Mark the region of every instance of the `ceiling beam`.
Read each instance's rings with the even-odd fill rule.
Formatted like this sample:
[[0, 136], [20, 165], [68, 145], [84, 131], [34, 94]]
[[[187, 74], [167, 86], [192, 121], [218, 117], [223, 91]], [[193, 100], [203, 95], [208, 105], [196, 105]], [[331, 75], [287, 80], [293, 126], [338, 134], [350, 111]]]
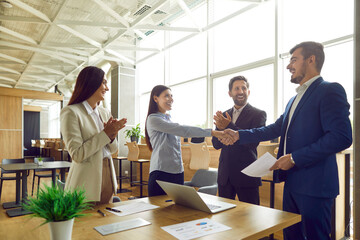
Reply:
[[0, 31], [3, 32], [4, 32], [14, 37], [18, 38], [22, 40], [30, 43], [33, 44], [37, 45], [37, 42], [33, 39], [20, 33], [14, 31], [9, 29], [2, 26], [0, 26]]
[[133, 27], [134, 29], [149, 30], [153, 30], [168, 31], [172, 31], [187, 32], [191, 32], [195, 33], [196, 32], [200, 32], [200, 30], [196, 28], [184, 27], [178, 27], [166, 26], [152, 25], [146, 24], [144, 25], [140, 25]]
[[47, 24], [49, 23], [41, 19], [33, 17], [28, 17], [12, 16], [0, 15], [0, 21], [20, 22], [31, 23], [35, 23], [40, 24], [38, 23]]
[[36, 65], [32, 65], [33, 67], [43, 70], [47, 72], [53, 73], [63, 76], [67, 75], [65, 73], [54, 69], [42, 66]]
[[[27, 50], [35, 52], [38, 52], [51, 57], [61, 60], [61, 61], [69, 63], [75, 66], [79, 65], [77, 63], [70, 60], [59, 55], [64, 55], [64, 53], [57, 52], [53, 51], [46, 50], [39, 47], [33, 47], [26, 45], [14, 43], [12, 43], [0, 40], [0, 45], [16, 48], [21, 49]], [[74, 57], [74, 58], [79, 56], [71, 56]], [[69, 56], [71, 54], [65, 54]]]
[[24, 74], [23, 79], [29, 78], [33, 80], [38, 80], [51, 83], [55, 83], [56, 81], [48, 79], [48, 78], [41, 77], [32, 75], [25, 75]]
[[5, 84], [1, 84], [0, 82], [0, 87], [13, 88], [13, 86], [11, 85]]
[[26, 62], [18, 58], [13, 57], [2, 53], [0, 53], [0, 58], [8, 59], [8, 60], [23, 64], [26, 64]]
[[127, 57], [126, 57], [119, 53], [111, 49], [105, 49], [106, 52], [115, 56], [121, 59], [122, 60], [127, 62], [133, 65], [135, 64], [135, 61]]
[[116, 28], [127, 29], [127, 27], [125, 27], [122, 25], [118, 23], [100, 22], [81, 21], [73, 20], [56, 20], [55, 24], [66, 25], [86, 26], [95, 27], [99, 27]]
[[37, 17], [45, 21], [50, 23], [51, 21], [45, 14], [30, 6], [23, 2], [19, 0], [6, 0], [13, 4]]
[[101, 48], [101, 44], [94, 40], [84, 34], [77, 31], [65, 25], [56, 25], [59, 27], [70, 33], [86, 42], [98, 48]]
[[14, 79], [9, 78], [2, 76], [0, 76], [0, 80], [9, 81], [7, 82], [12, 82], [16, 83], [17, 81]]
[[124, 26], [129, 29], [130, 25], [125, 19], [112, 9], [108, 6], [107, 7], [106, 3], [100, 0], [93, 0], [93, 2], [95, 2], [97, 4], [105, 11], [110, 15], [113, 17]]
[[178, 5], [181, 7], [186, 14], [191, 20], [196, 28], [200, 30], [201, 30], [197, 23], [196, 22], [196, 21], [191, 11], [184, 1], [182, 0], [177, 0]]
[[12, 69], [0, 66], [0, 70], [6, 71], [12, 73], [16, 74], [21, 75], [21, 73]]

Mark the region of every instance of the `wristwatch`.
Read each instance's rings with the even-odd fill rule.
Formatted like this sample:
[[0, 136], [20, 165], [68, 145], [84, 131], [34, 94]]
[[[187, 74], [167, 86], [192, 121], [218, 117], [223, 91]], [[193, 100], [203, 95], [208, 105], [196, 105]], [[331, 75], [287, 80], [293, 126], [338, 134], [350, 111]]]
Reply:
[[291, 152], [290, 155], [290, 159], [291, 163], [295, 165], [295, 160], [294, 162]]

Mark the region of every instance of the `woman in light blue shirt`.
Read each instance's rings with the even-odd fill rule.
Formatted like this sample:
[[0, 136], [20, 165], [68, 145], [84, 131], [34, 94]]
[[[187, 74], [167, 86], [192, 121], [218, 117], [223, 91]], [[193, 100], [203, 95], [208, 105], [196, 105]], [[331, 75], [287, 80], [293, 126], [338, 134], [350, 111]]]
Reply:
[[172, 96], [171, 89], [163, 85], [157, 85], [152, 90], [149, 103], [149, 107], [146, 121], [145, 132], [145, 137], [147, 145], [152, 152], [150, 164], [150, 172], [148, 184], [148, 192], [149, 196], [163, 195], [165, 193], [157, 183], [156, 180], [160, 180], [180, 184], [184, 184], [184, 169], [181, 154], [181, 144], [180, 137], [205, 137], [214, 136], [218, 138], [222, 138], [224, 133], [221, 131], [217, 131], [210, 129], [203, 129], [198, 127], [186, 126], [175, 123], [172, 122], [169, 114], [165, 113], [172, 109], [173, 98]]

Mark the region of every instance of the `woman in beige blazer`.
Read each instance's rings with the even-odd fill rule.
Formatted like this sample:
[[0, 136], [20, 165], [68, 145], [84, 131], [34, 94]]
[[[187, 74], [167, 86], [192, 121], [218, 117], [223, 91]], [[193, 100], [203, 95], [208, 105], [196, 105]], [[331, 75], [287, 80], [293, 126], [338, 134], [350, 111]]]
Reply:
[[124, 127], [126, 122], [125, 118], [119, 120], [113, 119], [109, 110], [99, 106], [100, 101], [104, 100], [105, 93], [109, 90], [107, 86], [107, 81], [104, 77], [104, 71], [96, 67], [90, 66], [83, 69], [78, 76], [73, 94], [68, 104], [61, 112], [61, 132], [66, 146], [72, 159], [72, 162], [65, 186], [65, 190], [72, 190], [79, 187], [85, 189], [87, 200], [102, 204], [109, 202], [112, 197], [113, 193], [116, 193], [117, 185], [113, 162], [111, 155], [117, 151], [118, 147], [116, 138], [118, 131]]

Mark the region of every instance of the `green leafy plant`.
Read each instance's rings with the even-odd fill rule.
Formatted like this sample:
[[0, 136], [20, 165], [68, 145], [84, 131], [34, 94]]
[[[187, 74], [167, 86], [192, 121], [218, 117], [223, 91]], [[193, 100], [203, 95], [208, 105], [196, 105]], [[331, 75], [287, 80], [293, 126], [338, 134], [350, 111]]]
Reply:
[[61, 187], [54, 185], [51, 187], [44, 185], [45, 190], [41, 188], [37, 198], [29, 198], [24, 202], [22, 203], [22, 207], [26, 210], [30, 211], [33, 213], [30, 217], [37, 217], [46, 219], [41, 225], [43, 225], [49, 222], [65, 221], [73, 218], [85, 216], [86, 214], [80, 213], [85, 210], [90, 209], [92, 205], [86, 199], [84, 190], [75, 189], [74, 191], [66, 191]]
[[125, 131], [126, 137], [130, 138], [132, 137], [138, 139], [140, 139], [140, 137], [144, 137], [141, 133], [140, 123], [135, 126], [137, 127], [132, 127], [132, 128]]

